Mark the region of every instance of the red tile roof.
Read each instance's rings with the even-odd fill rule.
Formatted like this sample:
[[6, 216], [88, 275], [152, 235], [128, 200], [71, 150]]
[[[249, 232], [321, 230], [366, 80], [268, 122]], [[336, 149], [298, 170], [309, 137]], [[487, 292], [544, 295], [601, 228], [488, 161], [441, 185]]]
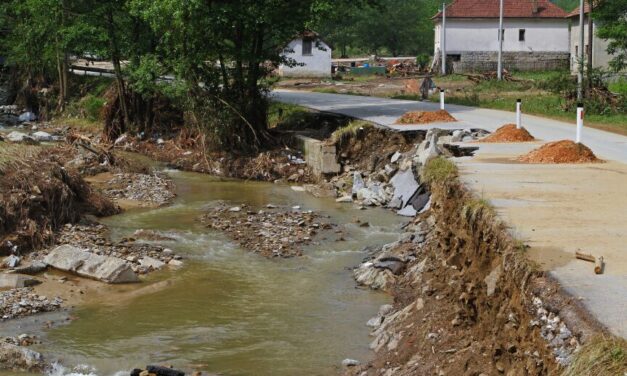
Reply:
[[[562, 9], [548, 0], [535, 0], [537, 3], [537, 12], [533, 12], [533, 4], [534, 0], [504, 0], [504, 18], [563, 18], [567, 16], [567, 12]], [[500, 0], [456, 0], [448, 6], [446, 14], [447, 18], [499, 18]], [[441, 11], [432, 18], [441, 18]]]
[[[576, 9], [569, 13], [568, 14], [566, 17], [569, 18], [575, 17], [579, 17], [580, 13], [580, 9], [579, 5]], [[586, 1], [584, 4], [584, 14], [588, 14], [590, 11], [590, 7], [589, 2]]]

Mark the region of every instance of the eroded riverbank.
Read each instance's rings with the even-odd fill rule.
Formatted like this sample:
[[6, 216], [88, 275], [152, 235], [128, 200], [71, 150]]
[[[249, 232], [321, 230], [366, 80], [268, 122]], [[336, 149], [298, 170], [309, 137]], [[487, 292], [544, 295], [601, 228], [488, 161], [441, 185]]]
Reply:
[[[170, 175], [176, 184], [178, 197], [171, 206], [154, 209], [137, 209], [104, 220], [114, 240], [130, 236], [138, 229], [153, 230], [174, 240], [158, 242], [184, 255], [186, 264], [181, 270], [152, 274], [145, 284], [156, 286], [155, 291], [148, 291], [134, 285], [116, 288], [125, 292], [95, 295], [95, 299], [88, 299], [71, 314], [77, 318], [71, 324], [47, 331], [42, 344], [34, 347], [52, 358], [61, 358], [66, 365], [90, 364], [103, 375], [152, 363], [167, 363], [183, 369], [230, 374], [326, 374], [339, 372], [342, 359], [348, 356], [364, 360], [369, 358], [368, 339], [362, 323], [381, 305], [390, 301], [386, 295], [356, 288], [349, 272], [344, 270], [357, 264], [366, 255], [361, 250], [366, 246], [386, 243], [396, 239], [403, 219], [380, 209], [368, 228], [352, 223], [354, 218], [373, 214], [327, 200], [316, 199], [304, 192], [297, 192], [286, 186], [262, 183], [223, 180], [204, 175], [171, 171]], [[217, 201], [263, 207], [269, 204], [291, 207], [296, 206], [329, 216], [345, 228], [345, 241], [322, 238], [304, 248], [303, 256], [288, 260], [272, 261], [244, 251], [219, 232], [209, 230], [197, 219]]]

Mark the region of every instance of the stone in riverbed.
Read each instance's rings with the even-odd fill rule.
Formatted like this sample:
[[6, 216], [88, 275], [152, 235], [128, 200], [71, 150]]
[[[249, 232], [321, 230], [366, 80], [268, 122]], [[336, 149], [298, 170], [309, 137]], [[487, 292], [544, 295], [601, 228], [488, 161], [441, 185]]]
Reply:
[[23, 275], [12, 273], [4, 273], [0, 275], [0, 288], [6, 288], [11, 289], [18, 288], [31, 287], [37, 285], [41, 283], [39, 280]]
[[39, 372], [43, 371], [46, 365], [41, 354], [26, 348], [7, 343], [0, 343], [0, 369], [28, 372]]
[[69, 245], [63, 245], [56, 248], [49, 253], [44, 260], [45, 263], [59, 270], [70, 272], [86, 277], [113, 284], [139, 282], [138, 276], [134, 273], [129, 264], [119, 258], [97, 255]]
[[26, 134], [20, 132], [14, 131], [6, 135], [6, 139], [11, 142], [16, 143], [37, 144], [38, 142], [34, 139]]
[[146, 267], [151, 268], [154, 270], [158, 270], [162, 268], [166, 265], [165, 263], [157, 259], [151, 257], [145, 256], [147, 257], [143, 257], [140, 261], [140, 265]]
[[53, 141], [53, 136], [50, 134], [46, 132], [42, 131], [38, 131], [38, 132], [33, 133], [31, 137], [40, 142], [46, 142]]
[[20, 265], [21, 259], [21, 258], [15, 255], [11, 255], [9, 256], [3, 260], [3, 266], [11, 269], [15, 268]]
[[345, 367], [354, 367], [360, 365], [360, 362], [357, 360], [347, 358], [342, 361], [342, 365]]
[[15, 272], [21, 274], [34, 275], [39, 273], [47, 269], [47, 265], [44, 263], [39, 261], [35, 261], [31, 263], [31, 264], [18, 267], [14, 269]]

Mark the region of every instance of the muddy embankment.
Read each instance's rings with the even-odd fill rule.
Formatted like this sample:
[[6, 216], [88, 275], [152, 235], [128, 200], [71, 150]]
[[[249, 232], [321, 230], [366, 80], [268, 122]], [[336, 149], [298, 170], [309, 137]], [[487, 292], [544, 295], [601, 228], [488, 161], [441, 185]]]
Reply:
[[421, 162], [407, 162], [406, 155], [400, 158], [400, 165], [411, 170], [430, 194], [429, 210], [425, 210], [409, 223], [398, 241], [377, 250], [354, 271], [355, 279], [362, 285], [386, 291], [394, 296], [394, 305], [382, 307], [378, 315], [367, 323], [372, 329], [373, 340], [370, 346], [376, 353], [374, 362], [349, 368], [346, 373], [350, 375], [555, 375], [570, 365], [577, 350], [597, 335], [605, 333], [602, 327], [586, 313], [577, 300], [564, 293], [557, 283], [539, 271], [526, 257], [524, 245], [514, 239], [486, 201], [479, 199], [459, 183], [455, 164], [441, 157]]

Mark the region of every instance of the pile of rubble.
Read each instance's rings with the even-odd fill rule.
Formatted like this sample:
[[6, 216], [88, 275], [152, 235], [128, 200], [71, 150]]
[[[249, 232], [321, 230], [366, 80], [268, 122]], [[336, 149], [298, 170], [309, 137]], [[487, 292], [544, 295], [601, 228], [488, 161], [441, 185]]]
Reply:
[[[107, 228], [103, 225], [76, 225], [66, 224], [57, 236], [57, 244], [70, 244], [75, 247], [90, 253], [101, 256], [112, 257], [126, 261], [134, 272], [140, 274], [146, 274], [152, 271], [161, 269], [166, 266], [177, 267], [182, 266], [182, 257], [175, 254], [173, 250], [159, 246], [138, 242], [133, 238], [128, 238], [116, 243], [109, 241], [106, 237]], [[31, 257], [40, 260], [50, 253], [53, 249], [47, 249], [31, 254]]]
[[34, 293], [32, 288], [20, 288], [7, 291], [0, 292], [0, 321], [29, 316], [37, 313], [46, 312], [50, 312], [58, 310], [62, 308], [63, 300], [58, 297], [51, 299]]
[[318, 214], [311, 211], [303, 211], [297, 206], [290, 209], [277, 208], [273, 205], [269, 205], [263, 210], [254, 210], [245, 205], [233, 207], [227, 207], [222, 205], [213, 209], [201, 218], [207, 227], [225, 232], [236, 242], [245, 249], [252, 251], [266, 257], [281, 257], [285, 258], [302, 255], [302, 247], [312, 243], [314, 237], [324, 230], [332, 229], [333, 225], [326, 221]]
[[173, 191], [173, 182], [162, 174], [156, 173], [151, 175], [142, 174], [118, 173], [109, 181], [103, 191], [106, 196], [113, 199], [122, 199], [142, 202], [150, 205], [159, 206], [168, 204], [176, 195]]
[[478, 148], [474, 147], [460, 147], [452, 143], [463, 141], [473, 141], [485, 135], [485, 131], [473, 130], [468, 131], [462, 130], [453, 131], [432, 129], [427, 132], [426, 139], [406, 153], [395, 152], [381, 169], [372, 171], [352, 171], [352, 184], [346, 184], [347, 178], [346, 174], [332, 178], [330, 182], [341, 194], [336, 202], [354, 202], [366, 206], [381, 206], [397, 210], [400, 215], [412, 217], [428, 207], [429, 195], [426, 185], [422, 184], [416, 171], [430, 160], [439, 156], [457, 156], [470, 155]]

